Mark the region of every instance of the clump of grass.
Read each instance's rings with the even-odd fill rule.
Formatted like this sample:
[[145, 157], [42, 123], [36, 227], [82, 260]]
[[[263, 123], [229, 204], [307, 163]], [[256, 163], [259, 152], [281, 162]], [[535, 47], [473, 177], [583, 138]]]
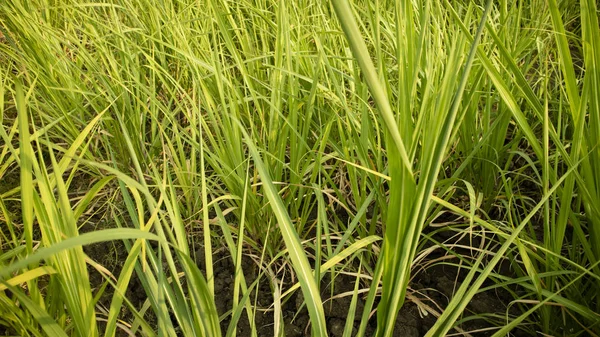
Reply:
[[[364, 335], [377, 314], [377, 336], [391, 336], [405, 297], [419, 304], [420, 308], [439, 317], [427, 334], [467, 333], [462, 323], [489, 316], [489, 329], [499, 336], [516, 329], [547, 334], [598, 334], [599, 240], [598, 136], [600, 128], [598, 90], [600, 86], [597, 5], [594, 1], [469, 2], [429, 1], [395, 3], [339, 0], [313, 3], [242, 0], [111, 1], [98, 3], [18, 0], [0, 3], [0, 185], [11, 172], [19, 172], [20, 184], [0, 189], [0, 326], [17, 335], [101, 335], [235, 336], [241, 317], [248, 318], [251, 336], [258, 336], [256, 295], [262, 278], [271, 282], [274, 335], [285, 335], [283, 307], [294, 291], [302, 292], [314, 337], [330, 333], [320, 287], [325, 275], [351, 274], [356, 280], [347, 317], [358, 315], [358, 302], [365, 302], [359, 326], [344, 325], [343, 336]], [[426, 257], [433, 251], [443, 251], [463, 273], [448, 304], [438, 310], [407, 292], [415, 269], [435, 263]], [[225, 247], [234, 265], [232, 310], [220, 316], [214, 304], [224, 295], [216, 293], [214, 249]], [[500, 289], [513, 296], [505, 315], [469, 316], [465, 307], [478, 293]], [[120, 239], [128, 251], [115, 275], [82, 249], [85, 244]], [[243, 274], [243, 254], [255, 257], [260, 271], [255, 279]], [[133, 304], [126, 293], [137, 278], [148, 300]], [[91, 212], [96, 198], [109, 192], [112, 212]], [[81, 234], [81, 225], [98, 219], [113, 228]], [[446, 244], [437, 237], [457, 230], [469, 243]], [[505, 260], [512, 261], [509, 276], [496, 267]], [[456, 227], [436, 223], [452, 213]], [[91, 272], [102, 274], [102, 284], [90, 284]], [[198, 249], [204, 261], [194, 260]]]

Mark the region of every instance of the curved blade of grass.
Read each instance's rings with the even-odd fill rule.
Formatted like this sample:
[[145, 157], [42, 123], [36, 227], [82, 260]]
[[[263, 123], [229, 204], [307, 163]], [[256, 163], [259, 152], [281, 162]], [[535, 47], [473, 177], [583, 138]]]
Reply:
[[141, 239], [154, 240], [162, 243], [166, 243], [163, 239], [154, 234], [136, 229], [121, 228], [115, 229], [108, 229], [82, 234], [78, 236], [69, 238], [51, 246], [42, 248], [26, 258], [18, 261], [0, 270], [0, 279], [6, 279], [12, 273], [18, 270], [52, 256], [59, 252], [76, 247], [96, 243], [108, 241], [130, 239]]
[[[22, 283], [26, 282], [44, 275], [49, 275], [57, 273], [52, 267], [48, 266], [42, 266], [25, 272], [5, 281], [7, 285], [12, 286], [16, 286]], [[4, 284], [0, 284], [0, 291], [6, 290], [8, 288]]]
[[[358, 240], [348, 247], [340, 252], [336, 254], [320, 266], [320, 273], [323, 274], [334, 266], [338, 265], [341, 261], [350, 256], [361, 249], [370, 245], [378, 241], [382, 240], [382, 238], [375, 235], [374, 235]], [[282, 294], [282, 297], [285, 297], [297, 289], [301, 284], [296, 283]]]
[[101, 179], [93, 185], [93, 187], [87, 192], [83, 198], [77, 205], [73, 213], [74, 218], [77, 219], [81, 216], [91, 201], [92, 202], [97, 195], [104, 187], [108, 183], [116, 177], [112, 176], [108, 176]]

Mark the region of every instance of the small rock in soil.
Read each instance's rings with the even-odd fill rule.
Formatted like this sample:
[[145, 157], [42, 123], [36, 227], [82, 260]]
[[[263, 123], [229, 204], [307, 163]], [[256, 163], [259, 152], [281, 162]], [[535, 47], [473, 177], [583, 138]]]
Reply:
[[344, 297], [342, 298], [337, 298], [333, 300], [331, 304], [326, 304], [325, 306], [326, 312], [329, 317], [332, 317], [346, 319], [348, 313], [348, 309], [350, 308], [351, 301], [350, 297]]
[[302, 336], [302, 329], [294, 324], [290, 323], [289, 323], [287, 324], [286, 324], [284, 329], [285, 331], [285, 336], [294, 337], [298, 337]]
[[442, 293], [448, 297], [448, 299], [452, 298], [455, 285], [456, 284], [445, 276], [441, 276], [438, 280], [436, 286], [436, 288], [442, 292]]
[[302, 306], [304, 303], [304, 298], [302, 292], [297, 292], [296, 295], [295, 306], [296, 304], [296, 310], [299, 310]]
[[420, 336], [419, 331], [416, 327], [412, 326], [401, 325], [397, 324], [394, 330], [393, 336], [398, 337], [418, 337]]
[[343, 336], [345, 324], [345, 320], [344, 320], [337, 318], [333, 318], [329, 320], [329, 330], [332, 336], [336, 337], [340, 337]]
[[411, 303], [406, 303], [399, 312], [397, 318], [397, 325], [411, 326], [416, 327], [418, 324], [417, 317], [418, 313], [418, 309], [415, 304]]
[[498, 300], [486, 293], [478, 293], [473, 297], [468, 305], [470, 309], [479, 314], [482, 313], [495, 313], [499, 311], [498, 304]]

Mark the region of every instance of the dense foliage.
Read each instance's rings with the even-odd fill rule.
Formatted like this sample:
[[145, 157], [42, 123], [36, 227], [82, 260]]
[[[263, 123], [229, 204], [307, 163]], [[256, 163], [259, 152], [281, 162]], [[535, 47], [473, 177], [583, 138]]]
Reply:
[[[248, 320], [252, 337], [261, 329], [254, 318], [263, 308], [255, 301], [260, 283], [270, 284], [273, 334], [286, 335], [282, 305], [300, 291], [310, 318], [310, 334], [323, 337], [330, 333], [321, 281], [343, 275], [356, 279], [347, 312], [350, 323], [360, 314], [359, 325], [345, 324], [343, 335], [367, 336], [368, 325], [377, 320], [376, 336], [392, 336], [399, 310], [408, 299], [437, 320], [426, 335], [466, 334], [464, 323], [474, 319], [486, 320], [488, 334], [599, 335], [600, 327], [600, 30], [595, 0], [459, 1], [415, 0], [411, 1], [135, 0], [14, 0], [0, 2], [0, 331], [9, 335], [48, 336], [234, 336], [241, 316]], [[410, 277], [437, 264], [458, 270], [451, 299], [443, 305], [420, 300]], [[224, 251], [234, 265], [232, 309], [219, 316], [215, 303], [225, 295], [215, 292], [215, 251]], [[464, 309], [477, 294], [498, 291], [510, 295], [503, 313], [473, 314]], [[115, 257], [114, 266], [87, 248], [102, 242], [122, 243], [126, 253]], [[129, 300], [134, 279], [147, 298], [142, 304]], [[250, 258], [258, 268], [258, 276], [242, 272], [243, 260]]]

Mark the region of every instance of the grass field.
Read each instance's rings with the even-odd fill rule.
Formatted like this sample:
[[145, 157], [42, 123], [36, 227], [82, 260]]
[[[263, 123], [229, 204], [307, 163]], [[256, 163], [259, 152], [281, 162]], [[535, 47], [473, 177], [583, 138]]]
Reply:
[[524, 336], [600, 336], [600, 28], [595, 0], [291, 1], [255, 0], [11, 0], [0, 4], [0, 336]]

